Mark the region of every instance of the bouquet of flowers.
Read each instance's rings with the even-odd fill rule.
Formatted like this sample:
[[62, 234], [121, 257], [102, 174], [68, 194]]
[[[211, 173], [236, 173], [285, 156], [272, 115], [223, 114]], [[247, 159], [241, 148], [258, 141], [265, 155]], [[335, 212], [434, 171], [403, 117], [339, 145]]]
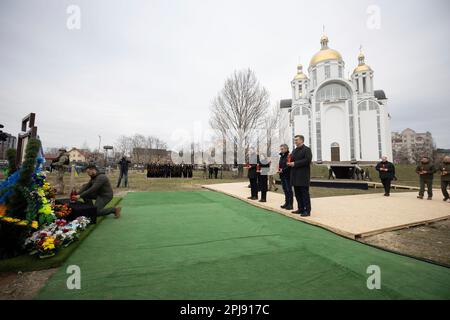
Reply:
[[72, 210], [67, 204], [54, 204], [53, 207], [54, 212], [57, 218], [62, 219], [66, 217], [71, 214]]
[[38, 253], [40, 258], [45, 258], [54, 256], [59, 249], [66, 247], [78, 238], [80, 232], [86, 229], [90, 222], [90, 219], [82, 216], [70, 222], [60, 218], [43, 229], [35, 232], [28, 238], [25, 241], [25, 248], [32, 252], [29, 254], [34, 254]]

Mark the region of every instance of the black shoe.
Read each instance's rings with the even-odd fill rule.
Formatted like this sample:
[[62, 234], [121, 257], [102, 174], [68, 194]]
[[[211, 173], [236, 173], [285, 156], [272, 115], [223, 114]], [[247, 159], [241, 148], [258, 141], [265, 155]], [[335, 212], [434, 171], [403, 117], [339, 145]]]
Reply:
[[418, 199], [423, 199], [423, 196], [417, 196]]
[[249, 197], [246, 199], [254, 200], [258, 200], [258, 198], [256, 197]]
[[428, 197], [427, 200], [432, 200], [432, 197]]
[[287, 206], [283, 209], [288, 210], [293, 210], [293, 206]]
[[389, 197], [391, 195], [389, 194], [384, 194], [384, 196]]
[[304, 213], [300, 215], [302, 216], [300, 217], [307, 217], [311, 215], [310, 213]]
[[[282, 209], [286, 209], [287, 205], [285, 204], [280, 206]], [[444, 201], [445, 201], [445, 200], [444, 199]]]
[[259, 202], [265, 203], [266, 201], [267, 203], [266, 199], [260, 199]]
[[294, 210], [296, 211], [293, 211], [290, 213], [295, 214], [300, 214], [302, 213], [298, 210]]

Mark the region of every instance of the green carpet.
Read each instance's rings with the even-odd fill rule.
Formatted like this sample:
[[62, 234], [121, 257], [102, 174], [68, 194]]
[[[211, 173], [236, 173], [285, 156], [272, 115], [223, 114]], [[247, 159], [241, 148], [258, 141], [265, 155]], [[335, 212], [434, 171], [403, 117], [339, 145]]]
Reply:
[[[123, 214], [120, 220], [109, 218], [104, 220], [73, 254], [40, 292], [37, 299], [436, 299], [450, 299], [450, 269], [379, 250], [338, 236], [325, 230], [293, 220], [273, 212], [263, 210], [222, 194], [207, 191], [165, 192], [129, 193], [122, 202]], [[81, 269], [81, 290], [68, 290], [66, 286], [66, 269], [68, 265], [78, 265]], [[381, 290], [368, 290], [366, 283], [368, 275], [366, 271], [369, 264], [381, 267]]]

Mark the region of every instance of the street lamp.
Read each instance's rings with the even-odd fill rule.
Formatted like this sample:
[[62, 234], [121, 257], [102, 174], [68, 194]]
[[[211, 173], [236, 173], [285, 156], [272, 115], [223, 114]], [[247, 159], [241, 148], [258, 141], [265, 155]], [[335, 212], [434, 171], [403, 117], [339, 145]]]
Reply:
[[97, 162], [99, 161], [100, 155], [101, 141], [101, 137], [102, 136], [98, 135], [99, 141], [98, 149]]

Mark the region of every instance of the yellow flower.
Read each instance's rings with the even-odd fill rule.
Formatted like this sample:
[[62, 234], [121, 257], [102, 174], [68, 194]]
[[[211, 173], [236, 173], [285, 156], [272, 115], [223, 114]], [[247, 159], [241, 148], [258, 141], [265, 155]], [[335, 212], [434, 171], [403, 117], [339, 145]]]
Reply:
[[4, 221], [12, 223], [20, 222], [22, 220], [10, 217], [6, 217], [2, 219], [4, 220]]
[[45, 197], [45, 190], [44, 192], [43, 188], [39, 188], [38, 187], [37, 192], [40, 197]]
[[32, 221], [31, 227], [34, 229], [37, 229], [39, 226], [38, 221]]
[[22, 220], [16, 223], [16, 224], [21, 226], [25, 226], [28, 225], [28, 221], [24, 220]]
[[39, 210], [38, 212], [41, 213], [48, 215], [52, 214], [53, 212], [50, 204], [44, 204]]
[[54, 244], [55, 238], [53, 237], [47, 237], [42, 245], [43, 249], [46, 250], [51, 250], [55, 249], [55, 245]]

